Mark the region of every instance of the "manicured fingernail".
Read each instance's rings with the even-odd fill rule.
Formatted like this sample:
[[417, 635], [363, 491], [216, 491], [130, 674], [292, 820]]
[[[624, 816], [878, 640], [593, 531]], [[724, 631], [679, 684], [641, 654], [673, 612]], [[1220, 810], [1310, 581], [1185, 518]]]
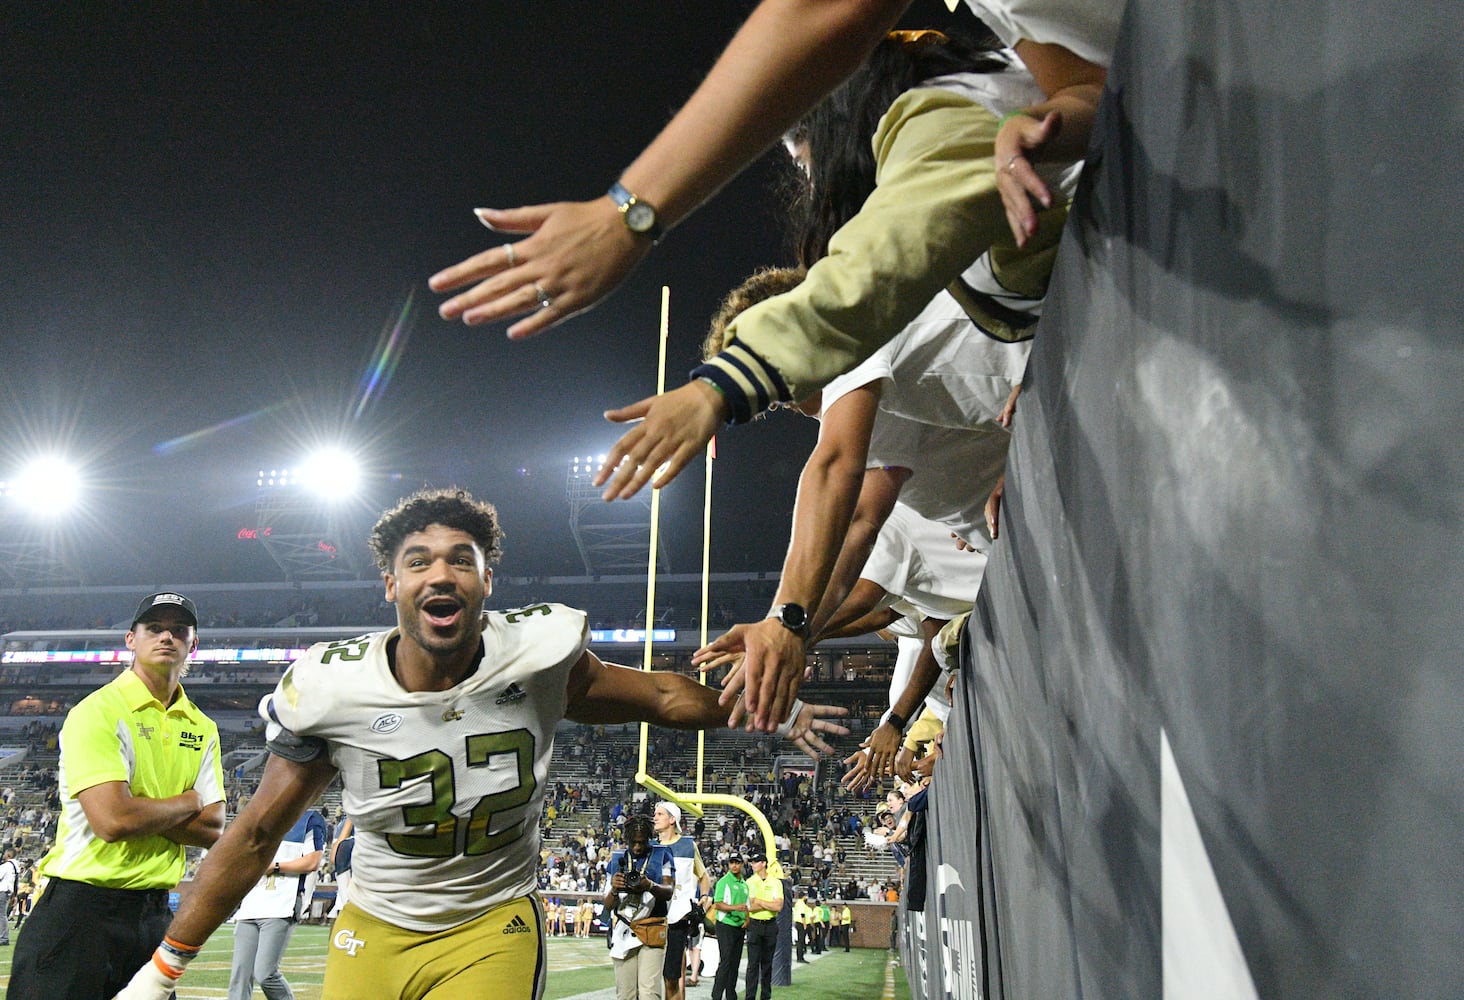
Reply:
[[489, 218], [489, 213], [493, 210], [485, 208], [476, 208], [472, 211], [478, 219], [483, 225], [491, 230], [495, 228]]

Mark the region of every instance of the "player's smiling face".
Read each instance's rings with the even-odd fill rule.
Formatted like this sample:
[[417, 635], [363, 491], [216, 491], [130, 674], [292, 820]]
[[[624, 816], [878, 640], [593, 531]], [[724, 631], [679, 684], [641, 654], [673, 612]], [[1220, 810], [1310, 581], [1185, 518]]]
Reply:
[[486, 567], [483, 551], [466, 532], [434, 524], [405, 538], [393, 562], [393, 572], [384, 574], [386, 599], [395, 604], [402, 635], [436, 658], [476, 651], [481, 633], [481, 609], [491, 586], [492, 571]]

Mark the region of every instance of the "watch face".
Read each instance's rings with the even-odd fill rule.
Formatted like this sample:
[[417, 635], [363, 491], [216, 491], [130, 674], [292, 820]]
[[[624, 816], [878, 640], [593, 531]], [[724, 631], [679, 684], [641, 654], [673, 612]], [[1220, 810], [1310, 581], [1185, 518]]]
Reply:
[[638, 202], [626, 208], [625, 220], [628, 227], [633, 231], [639, 233], [649, 232], [655, 225], [655, 211], [650, 205]]
[[784, 604], [780, 611], [780, 619], [783, 625], [794, 630], [801, 630], [807, 626], [807, 612], [802, 606], [795, 604]]

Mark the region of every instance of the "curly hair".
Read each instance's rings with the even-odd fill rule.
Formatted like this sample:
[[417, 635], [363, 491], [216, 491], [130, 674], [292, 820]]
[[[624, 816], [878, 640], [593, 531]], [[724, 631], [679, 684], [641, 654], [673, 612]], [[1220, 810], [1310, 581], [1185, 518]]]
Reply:
[[710, 360], [728, 345], [727, 327], [745, 310], [761, 302], [796, 288], [807, 277], [804, 268], [764, 267], [755, 272], [726, 295], [712, 319], [702, 348], [704, 360]]
[[373, 527], [368, 542], [378, 567], [385, 573], [391, 569], [395, 556], [407, 536], [424, 530], [433, 524], [463, 531], [482, 549], [487, 566], [495, 563], [502, 555], [501, 542], [504, 536], [499, 526], [496, 508], [492, 504], [476, 500], [466, 490], [459, 488], [419, 490], [401, 501], [393, 508], [385, 512]]

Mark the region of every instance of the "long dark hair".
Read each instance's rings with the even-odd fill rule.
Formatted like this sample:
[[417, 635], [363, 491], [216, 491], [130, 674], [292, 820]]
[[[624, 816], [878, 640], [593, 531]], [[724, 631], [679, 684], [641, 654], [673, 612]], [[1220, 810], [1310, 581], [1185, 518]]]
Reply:
[[860, 69], [804, 118], [784, 138], [789, 145], [807, 145], [809, 174], [794, 162], [785, 189], [793, 243], [800, 265], [807, 268], [826, 255], [831, 236], [857, 213], [875, 186], [876, 166], [871, 141], [880, 120], [897, 96], [931, 78], [962, 72], [992, 73], [1008, 67], [1006, 62], [990, 54], [1001, 46], [993, 34], [967, 38], [928, 31], [892, 33], [879, 44]]

